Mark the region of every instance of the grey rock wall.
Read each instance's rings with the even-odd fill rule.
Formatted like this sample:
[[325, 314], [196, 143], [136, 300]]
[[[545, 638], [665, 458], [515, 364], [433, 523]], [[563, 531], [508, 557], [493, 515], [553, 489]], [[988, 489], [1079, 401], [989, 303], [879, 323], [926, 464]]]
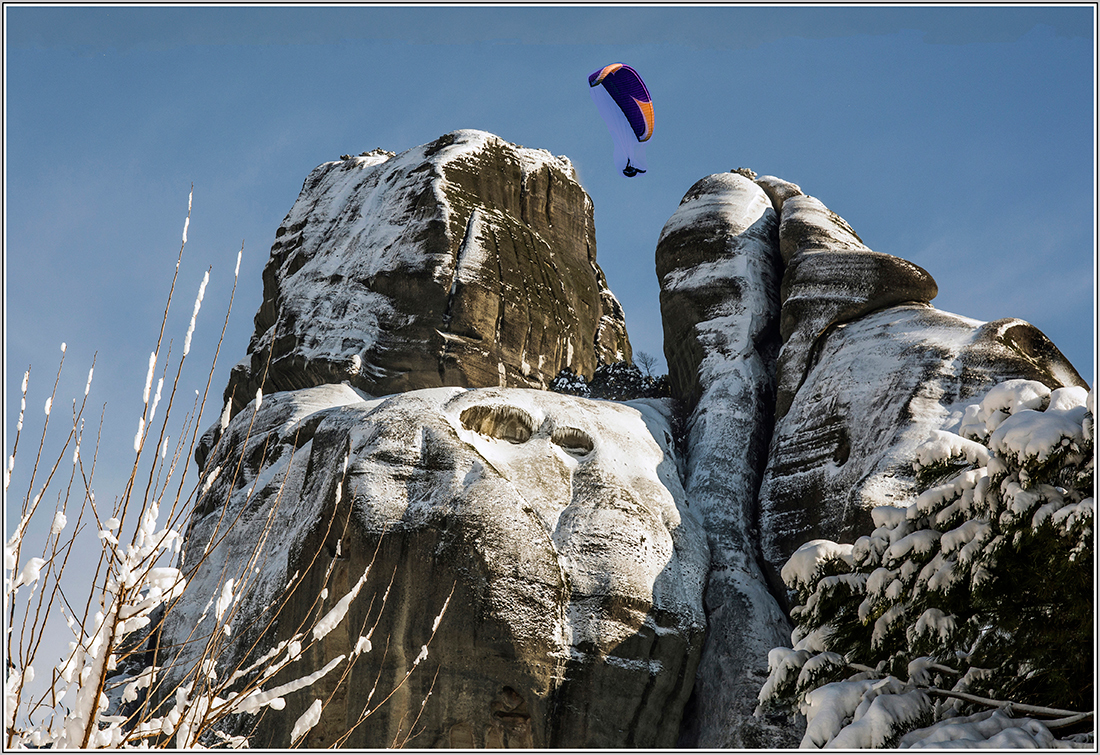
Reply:
[[789, 639], [790, 625], [769, 590], [757, 561], [756, 494], [765, 465], [775, 397], [775, 362], [779, 346], [779, 287], [783, 264], [778, 252], [778, 217], [764, 191], [743, 175], [728, 173], [705, 177], [690, 188], [661, 233], [656, 253], [670, 382], [686, 408], [693, 407], [687, 423], [685, 493], [701, 513], [712, 553], [705, 600], [708, 630], [682, 744], [707, 748], [751, 748], [792, 746], [798, 740], [786, 723], [754, 719], [755, 696], [767, 675], [767, 651]]
[[877, 505], [901, 504], [914, 493], [912, 451], [933, 430], [948, 429], [958, 422], [964, 405], [1004, 379], [1023, 378], [1038, 380], [1051, 388], [1085, 384], [1072, 366], [1036, 327], [1015, 318], [986, 323], [935, 309], [930, 303], [938, 289], [929, 272], [905, 260], [866, 248], [845, 220], [793, 185], [768, 176], [759, 182], [773, 187], [774, 205], [780, 215], [779, 248], [784, 261], [780, 315], [783, 343], [777, 363], [776, 423], [759, 496], [761, 545], [768, 575], [780, 596], [784, 593], [777, 573], [796, 548], [807, 540], [822, 537], [846, 543], [871, 525], [869, 511]]
[[712, 556], [706, 599], [708, 635], [682, 742], [705, 747], [793, 746], [799, 741], [789, 722], [753, 718], [752, 713], [766, 668], [767, 649], [787, 642], [786, 593], [778, 572], [796, 547], [815, 537], [847, 542], [869, 527], [871, 507], [905, 502], [914, 494], [913, 452], [932, 430], [947, 429], [959, 421], [966, 402], [1009, 377], [1035, 379], [1051, 387], [1084, 384], [1073, 368], [1037, 328], [1017, 319], [984, 323], [932, 308], [937, 286], [929, 273], [908, 261], [867, 248], [849, 224], [794, 183], [742, 170], [706, 177], [690, 189], [664, 229], [656, 251], [667, 356], [673, 390], [691, 413], [687, 425], [686, 494], [702, 512]]

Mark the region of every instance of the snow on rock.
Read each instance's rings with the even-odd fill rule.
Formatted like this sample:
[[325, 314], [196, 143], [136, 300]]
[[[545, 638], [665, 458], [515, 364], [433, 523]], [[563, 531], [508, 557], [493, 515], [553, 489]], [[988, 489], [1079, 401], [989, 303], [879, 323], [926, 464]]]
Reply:
[[[754, 369], [750, 382], [767, 389], [778, 344], [772, 332], [776, 329], [779, 294], [780, 263], [774, 245], [776, 217], [765, 194], [753, 182], [734, 172], [705, 177], [690, 189], [663, 228], [656, 253], [657, 274], [661, 287], [660, 300], [665, 333], [664, 343], [673, 393], [694, 407], [703, 392], [700, 368], [717, 377], [725, 363], [741, 362], [741, 370]], [[703, 368], [701, 364], [708, 356], [712, 362]]]
[[[286, 695], [285, 711], [268, 717], [252, 746], [286, 746], [295, 720], [311, 723], [302, 746], [322, 747], [347, 729], [342, 722], [359, 714], [380, 673], [374, 706], [416, 661], [424, 659], [399, 693], [357, 728], [347, 747], [385, 747], [418, 715], [421, 702], [432, 688], [412, 746], [629, 747], [673, 746], [701, 650], [704, 626], [702, 599], [708, 561], [706, 536], [682, 488], [668, 402], [651, 400], [621, 404], [524, 389], [430, 388], [367, 401], [344, 385], [266, 394], [254, 420], [250, 408], [238, 412], [220, 437], [207, 436], [206, 470], [223, 467], [195, 508], [185, 550], [184, 571], [191, 574], [190, 589], [163, 629], [166, 644], [214, 631], [211, 597], [222, 594], [224, 578], [234, 578], [233, 594], [239, 601], [224, 660], [231, 664], [259, 639], [258, 653], [308, 618], [345, 617], [337, 626], [326, 618], [301, 649], [305, 673], [340, 655], [355, 656], [353, 674], [315, 722], [307, 710], [314, 699], [328, 700], [340, 673], [334, 672], [299, 693]], [[377, 618], [372, 652], [356, 654]], [[433, 640], [433, 617], [448, 604]]]
[[906, 302], [927, 302], [936, 296], [937, 288], [931, 276], [920, 267], [900, 258], [869, 250], [845, 221], [812, 196], [796, 195], [783, 200], [780, 217], [779, 246], [784, 264], [780, 323], [783, 346], [778, 359], [776, 413], [779, 418], [787, 412], [814, 358], [819, 339], [828, 330], [880, 309]]
[[598, 363], [631, 358], [623, 313], [596, 263], [592, 205], [568, 159], [514, 145], [484, 131], [460, 130], [396, 155], [381, 150], [322, 164], [308, 175], [298, 198], [278, 230], [264, 274], [264, 293], [247, 359], [233, 369], [225, 396], [238, 412], [268, 370], [264, 393], [346, 381], [375, 395], [441, 385], [545, 387], [563, 367], [590, 377]]
[[656, 256], [671, 391], [692, 411], [687, 423], [685, 488], [689, 502], [701, 512], [712, 554], [705, 602], [709, 629], [695, 688], [694, 703], [681, 743], [703, 747], [744, 747], [794, 744], [794, 735], [789, 726], [753, 717], [756, 692], [767, 674], [766, 653], [789, 633], [789, 625], [767, 587], [757, 562], [753, 533], [754, 496], [765, 462], [774, 391], [774, 362], [777, 351], [780, 262], [775, 243], [776, 215], [766, 194], [742, 173], [709, 175], [692, 186], [662, 230]]
[[[930, 531], [914, 532], [905, 525], [919, 470], [940, 465], [985, 464], [991, 454], [980, 442], [1017, 407], [1011, 401], [987, 417], [966, 408], [973, 398], [1005, 380], [1016, 379], [1031, 393], [1015, 402], [1039, 401], [1043, 409], [1057, 393], [1058, 411], [1075, 412], [1085, 397], [1082, 379], [1052, 343], [1030, 324], [1012, 318], [985, 323], [932, 308], [937, 286], [929, 273], [905, 260], [869, 249], [846, 221], [793, 183], [741, 169], [704, 178], [691, 188], [662, 232], [656, 254], [670, 386], [691, 412], [687, 425], [687, 499], [702, 511], [713, 557], [706, 602], [710, 629], [696, 690], [696, 707], [683, 741], [717, 747], [775, 745], [777, 738], [742, 738], [732, 733], [742, 721], [736, 685], [757, 675], [758, 665], [734, 660], [759, 637], [786, 624], [781, 618], [768, 623], [766, 583], [784, 607], [789, 605], [785, 586], [780, 569], [806, 540], [852, 541], [860, 531], [877, 530], [856, 542], [852, 556], [861, 559], [872, 551], [893, 561], [937, 550], [938, 538]], [[988, 483], [965, 475], [917, 500], [914, 515], [937, 496], [960, 493], [958, 508], [971, 504]], [[1080, 433], [1088, 417], [1069, 414], [1048, 417], [1042, 444], [1065, 443], [1072, 423]], [[976, 530], [972, 540], [956, 543], [959, 558], [968, 559], [985, 541]], [[876, 585], [886, 596], [898, 590], [903, 582], [883, 574]], [[949, 576], [952, 564], [940, 559], [939, 569], [921, 577], [939, 583]], [[997, 439], [1020, 447], [1010, 427]], [[743, 558], [760, 548], [764, 580], [754, 559]], [[766, 643], [755, 661], [762, 665]]]
[[[795, 195], [783, 201], [779, 243], [787, 263], [783, 280], [782, 330], [784, 341], [777, 365], [777, 419], [759, 497], [761, 539], [767, 573], [773, 578], [796, 548], [810, 536], [849, 541], [870, 528], [869, 511], [877, 506], [899, 505], [917, 492], [912, 459], [933, 459], [948, 442], [953, 453], [981, 462], [982, 451], [961, 438], [931, 437], [938, 430], [960, 431], [971, 440], [980, 440], [1020, 402], [1045, 406], [1053, 388], [1070, 387], [1074, 392], [1060, 394], [1059, 402], [1077, 401], [1085, 383], [1047, 337], [1025, 321], [1009, 319], [986, 323], [936, 310], [927, 303], [935, 293], [935, 284], [923, 270], [902, 260], [865, 249], [846, 223], [815, 200]], [[972, 398], [1009, 379], [1019, 381], [979, 415], [966, 408]]]

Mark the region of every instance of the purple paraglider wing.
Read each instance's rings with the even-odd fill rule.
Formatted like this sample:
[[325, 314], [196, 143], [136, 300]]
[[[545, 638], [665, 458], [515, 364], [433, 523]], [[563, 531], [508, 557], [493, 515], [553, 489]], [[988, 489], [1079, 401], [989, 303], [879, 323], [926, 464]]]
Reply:
[[589, 84], [593, 87], [602, 85], [626, 118], [639, 142], [644, 142], [652, 136], [654, 125], [654, 117], [653, 102], [643, 81], [634, 69], [621, 63], [613, 63], [594, 72], [589, 77]]

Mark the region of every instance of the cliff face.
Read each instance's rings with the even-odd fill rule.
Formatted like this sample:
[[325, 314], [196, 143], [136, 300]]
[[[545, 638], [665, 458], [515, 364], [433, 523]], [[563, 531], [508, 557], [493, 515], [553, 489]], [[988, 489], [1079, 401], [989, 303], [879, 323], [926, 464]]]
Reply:
[[1008, 319], [985, 323], [935, 309], [929, 303], [938, 288], [928, 272], [902, 259], [866, 249], [847, 223], [817, 200], [770, 176], [759, 181], [773, 190], [773, 204], [780, 216], [779, 248], [784, 260], [780, 313], [782, 346], [776, 368], [776, 422], [759, 497], [761, 544], [766, 567], [778, 587], [778, 571], [800, 544], [820, 536], [844, 543], [871, 527], [870, 508], [901, 502], [914, 494], [913, 451], [932, 431], [957, 427], [966, 404], [1004, 379], [1036, 379], [1051, 388], [1086, 385], [1068, 361], [1040, 331], [1022, 320]]
[[[240, 601], [233, 636], [219, 639], [226, 668], [256, 657], [330, 610], [371, 566], [343, 625], [303, 651], [305, 674], [340, 656], [357, 658], [343, 680], [335, 674], [288, 698], [282, 713], [266, 715], [251, 738], [252, 746], [286, 747], [294, 723], [317, 696], [328, 701], [305, 746], [343, 745], [376, 748], [401, 743], [432, 747], [653, 747], [674, 745], [703, 642], [702, 590], [709, 559], [704, 531], [685, 498], [669, 403], [655, 400], [624, 404], [539, 392], [563, 367], [590, 377], [599, 362], [618, 362], [631, 356], [621, 310], [596, 264], [591, 204], [567, 159], [517, 147], [483, 132], [461, 131], [397, 156], [382, 151], [323, 165], [312, 173], [279, 231], [264, 275], [265, 295], [248, 357], [232, 371], [223, 421], [209, 430], [196, 454], [205, 482], [190, 524], [184, 570], [191, 575], [190, 595], [169, 615], [161, 639], [179, 650], [178, 669], [193, 667], [205, 643], [185, 645], [205, 611], [203, 596], [235, 578]], [[370, 626], [375, 651], [353, 653]], [[433, 633], [433, 616], [448, 607]], [[376, 710], [356, 727], [360, 712]]]
[[[692, 186], [661, 232], [656, 254], [672, 400], [600, 401], [540, 391], [563, 367], [590, 378], [597, 365], [631, 358], [622, 313], [596, 264], [591, 206], [567, 159], [511, 145], [484, 132], [458, 131], [399, 155], [377, 151], [317, 167], [276, 235], [249, 354], [231, 373], [226, 410], [195, 452], [203, 480], [189, 527], [183, 566], [191, 587], [167, 618], [160, 638], [183, 675], [215, 639], [221, 666], [229, 670], [310, 627], [358, 584], [344, 624], [303, 646], [301, 676], [339, 657], [356, 662], [287, 697], [285, 711], [233, 723], [257, 746], [285, 747], [295, 723], [317, 698], [325, 704], [304, 745], [455, 747], [792, 747], [802, 737], [797, 722], [753, 716], [771, 648], [787, 644], [790, 631], [778, 569], [809, 538], [849, 539], [869, 522], [870, 507], [903, 501], [913, 492], [912, 451], [930, 432], [957, 426], [964, 405], [1002, 379], [1029, 378], [1053, 388], [1084, 382], [1041, 332], [1018, 319], [983, 323], [932, 308], [937, 284], [920, 266], [867, 248], [844, 220], [792, 183], [743, 170], [709, 176]], [[233, 632], [211, 629], [209, 606], [233, 579]]]
[[[184, 571], [195, 575], [189, 589], [194, 596], [217, 592], [227, 575], [243, 581], [238, 627], [223, 644], [227, 668], [255, 656], [331, 609], [370, 568], [344, 624], [304, 650], [306, 672], [353, 652], [369, 627], [375, 649], [360, 656], [346, 678], [326, 677], [304, 694], [288, 696], [285, 710], [266, 718], [251, 740], [252, 746], [283, 747], [290, 741], [291, 726], [316, 698], [332, 698], [304, 746], [329, 747], [394, 687], [399, 692], [354, 730], [344, 746], [370, 748], [406, 741], [416, 747], [664, 747], [674, 744], [699, 655], [704, 628], [701, 600], [708, 559], [706, 538], [684, 496], [666, 410], [660, 402], [615, 403], [522, 389], [426, 389], [368, 401], [344, 384], [273, 394], [239, 412], [207, 455], [205, 487], [190, 525]], [[167, 647], [182, 645], [200, 623], [204, 603], [196, 597], [171, 612], [162, 634]], [[176, 659], [179, 668], [189, 668], [203, 642]], [[401, 684], [424, 646], [430, 646], [422, 667]], [[446, 604], [446, 611], [433, 632], [433, 619]], [[245, 559], [263, 567], [250, 574]]]
[[687, 407], [694, 407], [687, 424], [685, 494], [702, 515], [712, 555], [705, 600], [709, 628], [695, 687], [695, 700], [683, 742], [702, 747], [791, 747], [798, 741], [780, 725], [753, 717], [756, 693], [766, 677], [768, 650], [789, 637], [790, 625], [769, 591], [756, 557], [755, 496], [765, 466], [775, 398], [775, 362], [778, 350], [779, 303], [782, 262], [778, 252], [778, 218], [765, 192], [743, 175], [728, 173], [704, 177], [689, 190], [661, 233], [656, 253], [670, 382]]
[[264, 275], [264, 297], [247, 357], [233, 371], [225, 394], [237, 412], [262, 385], [265, 393], [344, 381], [375, 395], [439, 386], [507, 386], [544, 388], [563, 367], [590, 378], [598, 363], [631, 358], [623, 313], [597, 264], [592, 205], [568, 159], [513, 145], [483, 131], [457, 131], [398, 155], [379, 150], [319, 166], [307, 177], [297, 201], [279, 228]]
[[712, 554], [706, 597], [708, 632], [683, 742], [704, 747], [794, 746], [792, 723], [753, 717], [755, 694], [767, 672], [768, 644], [790, 631], [785, 619], [786, 593], [778, 572], [799, 545], [817, 537], [849, 543], [859, 531], [870, 531], [870, 508], [903, 502], [914, 493], [913, 451], [932, 431], [956, 426], [967, 402], [1002, 380], [1017, 377], [1039, 380], [1051, 388], [1085, 384], [1057, 349], [1036, 328], [1018, 319], [984, 323], [933, 309], [936, 284], [928, 272], [902, 259], [868, 249], [843, 219], [789, 182], [743, 171], [706, 177], [690, 189], [663, 231], [656, 255], [671, 385], [690, 412], [685, 492], [703, 514]]

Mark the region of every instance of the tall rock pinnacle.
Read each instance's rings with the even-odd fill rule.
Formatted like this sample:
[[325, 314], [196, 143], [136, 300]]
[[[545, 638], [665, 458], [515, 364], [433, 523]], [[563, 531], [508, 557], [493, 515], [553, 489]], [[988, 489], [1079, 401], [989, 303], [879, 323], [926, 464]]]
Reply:
[[544, 388], [563, 367], [590, 378], [598, 364], [631, 358], [623, 313], [597, 264], [592, 205], [567, 158], [516, 146], [483, 131], [456, 131], [398, 155], [379, 150], [320, 165], [306, 179], [301, 194], [279, 228], [264, 275], [264, 297], [247, 357], [233, 369], [226, 395], [237, 412], [262, 386], [265, 393], [344, 381], [374, 396], [437, 386]]

